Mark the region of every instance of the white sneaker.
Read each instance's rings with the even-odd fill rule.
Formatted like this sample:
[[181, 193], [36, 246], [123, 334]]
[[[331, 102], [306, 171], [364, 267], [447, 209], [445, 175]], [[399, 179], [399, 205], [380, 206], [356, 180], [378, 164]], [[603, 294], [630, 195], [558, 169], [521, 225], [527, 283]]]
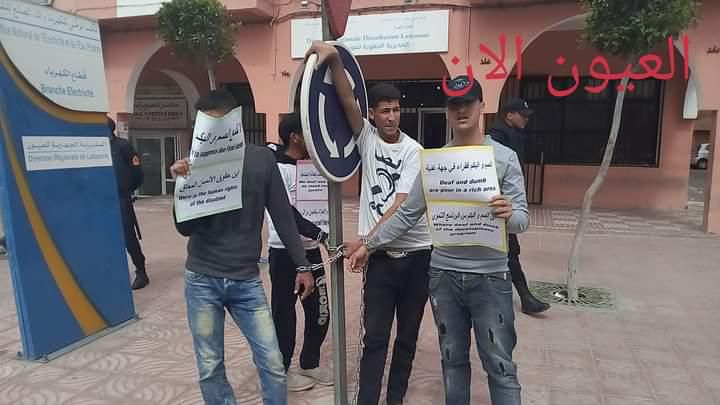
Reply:
[[294, 392], [298, 392], [308, 390], [314, 387], [315, 383], [311, 378], [301, 375], [289, 370], [287, 377], [287, 383], [288, 391]]
[[334, 377], [331, 369], [320, 367], [315, 368], [307, 370], [300, 368], [299, 367], [297, 372], [302, 375], [311, 378], [315, 382], [320, 385], [327, 386], [332, 386], [334, 383]]

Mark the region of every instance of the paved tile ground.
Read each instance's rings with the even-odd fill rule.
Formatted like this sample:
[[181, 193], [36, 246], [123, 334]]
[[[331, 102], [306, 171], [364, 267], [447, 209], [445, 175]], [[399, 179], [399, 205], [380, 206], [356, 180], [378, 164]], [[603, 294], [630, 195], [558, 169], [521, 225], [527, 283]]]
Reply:
[[[618, 300], [615, 310], [591, 310], [554, 306], [543, 318], [532, 318], [517, 312], [518, 345], [516, 355], [525, 404], [542, 405], [705, 405], [720, 404], [720, 297], [716, 292], [719, 282], [720, 238], [698, 236], [697, 228], [680, 220], [667, 219], [671, 232], [657, 234], [667, 225], [658, 223], [658, 214], [597, 213], [597, 224], [586, 240], [581, 284], [611, 288]], [[68, 405], [113, 404], [200, 404], [191, 340], [187, 328], [182, 287], [182, 268], [185, 251], [184, 241], [172, 228], [169, 199], [155, 199], [138, 202], [151, 280], [150, 286], [135, 293], [135, 305], [142, 320], [45, 365], [14, 360], [13, 355], [21, 348], [6, 261], [0, 261], [0, 404], [64, 404]], [[557, 282], [564, 280], [567, 257], [572, 241], [572, 210], [532, 209], [536, 226], [521, 237], [524, 264], [530, 279]], [[443, 404], [436, 331], [428, 305], [422, 328], [407, 404], [416, 405]], [[255, 368], [243, 337], [232, 324], [227, 323], [226, 356], [229, 375], [240, 404], [260, 404], [259, 391]], [[353, 392], [358, 355], [361, 280], [356, 275], [346, 275], [348, 377]], [[473, 404], [489, 404], [485, 375], [477, 357], [473, 351]], [[331, 386], [291, 395], [291, 404], [321, 404], [333, 397]], [[345, 234], [351, 237], [356, 227], [356, 204], [346, 204]], [[332, 341], [328, 336], [323, 353], [323, 363], [332, 364]], [[643, 232], [626, 232], [615, 222], [640, 227], [643, 222]], [[666, 214], [666, 218], [687, 218], [687, 214]]]
[[[644, 210], [632, 210], [622, 211], [603, 209], [592, 209], [588, 230], [588, 234], [625, 234], [672, 237], [678, 236], [685, 237], [710, 237], [702, 232], [703, 214], [703, 207], [701, 203], [690, 202], [687, 210], [656, 211]], [[575, 209], [534, 205], [529, 206], [532, 227], [533, 230], [575, 232], [580, 216], [580, 209]], [[349, 217], [356, 218], [358, 207], [357, 202], [346, 202], [345, 207]]]
[[[702, 232], [703, 214], [703, 208], [701, 204], [690, 204], [687, 210], [665, 211], [619, 211], [603, 209], [596, 209], [592, 210], [587, 232], [591, 234], [629, 234], [673, 237], [677, 236], [686, 237], [708, 237]], [[539, 230], [555, 230], [575, 232], [580, 216], [580, 210], [576, 209], [557, 208], [541, 206], [530, 206], [531, 220], [533, 227]]]

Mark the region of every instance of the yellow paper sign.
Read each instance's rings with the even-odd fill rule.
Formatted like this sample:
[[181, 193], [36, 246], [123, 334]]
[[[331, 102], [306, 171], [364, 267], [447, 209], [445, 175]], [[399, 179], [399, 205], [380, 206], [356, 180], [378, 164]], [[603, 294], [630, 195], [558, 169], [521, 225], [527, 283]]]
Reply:
[[492, 197], [501, 194], [497, 174], [493, 146], [467, 146], [425, 150], [421, 153], [421, 174], [427, 209], [427, 214], [433, 245], [438, 246], [485, 246], [507, 253], [507, 239], [506, 224], [504, 219], [495, 218], [488, 204]]

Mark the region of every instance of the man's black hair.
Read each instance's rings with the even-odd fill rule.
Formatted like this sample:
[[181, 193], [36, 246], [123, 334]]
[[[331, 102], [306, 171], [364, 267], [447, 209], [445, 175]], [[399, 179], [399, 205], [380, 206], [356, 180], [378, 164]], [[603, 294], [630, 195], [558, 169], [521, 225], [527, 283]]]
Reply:
[[234, 96], [229, 91], [222, 89], [213, 90], [208, 94], [199, 98], [195, 104], [195, 109], [203, 112], [210, 111], [222, 111], [226, 113], [232, 110], [238, 106], [238, 103]]
[[401, 91], [396, 87], [389, 83], [379, 83], [370, 88], [368, 93], [369, 103], [370, 108], [376, 108], [380, 102], [387, 102], [398, 101], [401, 99], [402, 95]]
[[278, 130], [280, 138], [281, 138], [285, 146], [289, 146], [291, 133], [302, 134], [302, 127], [300, 115], [298, 112], [293, 112], [283, 117], [279, 124]]
[[114, 120], [108, 116], [107, 119], [107, 123], [108, 127], [113, 135], [115, 134], [116, 128], [116, 124]]

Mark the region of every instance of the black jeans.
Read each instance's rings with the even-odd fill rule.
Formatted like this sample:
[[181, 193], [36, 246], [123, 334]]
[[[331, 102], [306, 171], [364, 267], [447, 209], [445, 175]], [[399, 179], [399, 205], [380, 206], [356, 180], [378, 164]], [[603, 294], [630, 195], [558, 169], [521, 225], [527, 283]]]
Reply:
[[130, 256], [137, 271], [145, 271], [145, 263], [146, 259], [142, 251], [138, 238], [136, 226], [137, 221], [132, 204], [132, 200], [130, 196], [121, 196], [120, 201], [120, 208], [124, 237], [127, 251]]
[[509, 234], [508, 257], [508, 266], [510, 270], [511, 278], [516, 287], [522, 289], [527, 287], [527, 282], [520, 261], [520, 246], [518, 238], [516, 234]]
[[358, 399], [357, 405], [377, 405], [380, 395], [385, 365], [393, 321], [397, 315], [396, 339], [394, 344], [387, 391], [388, 402], [403, 400], [406, 393], [416, 351], [416, 345], [428, 295], [428, 276], [430, 257], [430, 250], [409, 253], [405, 258], [391, 258], [383, 252], [377, 252], [370, 256], [365, 280], [363, 321], [365, 328], [362, 357], [360, 361], [360, 373]]
[[[295, 306], [299, 297], [293, 293], [297, 274], [296, 266], [285, 249], [270, 248], [269, 253], [269, 268], [272, 286], [271, 293], [271, 310], [285, 369], [288, 371], [295, 348], [297, 320]], [[305, 316], [304, 339], [300, 358], [300, 367], [304, 369], [312, 369], [319, 366], [321, 346], [327, 335], [330, 319], [328, 293], [324, 269], [319, 269], [312, 273], [315, 280], [315, 291], [302, 302]], [[322, 258], [319, 248], [306, 251], [307, 258], [313, 264], [322, 263]]]

